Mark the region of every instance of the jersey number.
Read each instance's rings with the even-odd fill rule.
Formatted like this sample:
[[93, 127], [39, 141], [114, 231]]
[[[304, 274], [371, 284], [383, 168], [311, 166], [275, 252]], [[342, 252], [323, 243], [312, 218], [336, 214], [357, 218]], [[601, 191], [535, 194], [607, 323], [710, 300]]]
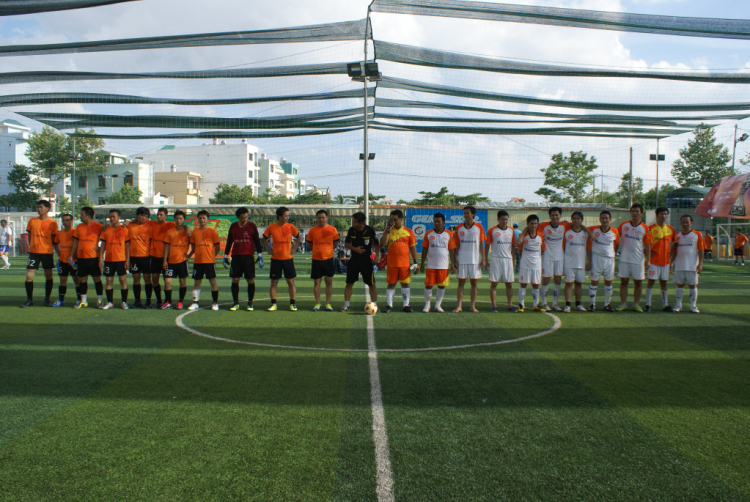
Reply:
[[36, 262], [35, 260], [29, 258], [27, 266], [30, 267], [34, 267]]

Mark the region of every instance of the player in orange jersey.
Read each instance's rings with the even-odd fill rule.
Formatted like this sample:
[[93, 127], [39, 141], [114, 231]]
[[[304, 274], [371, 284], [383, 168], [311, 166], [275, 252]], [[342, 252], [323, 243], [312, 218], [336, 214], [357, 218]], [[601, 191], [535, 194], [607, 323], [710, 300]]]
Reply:
[[733, 264], [738, 265], [738, 261], [741, 257], [741, 265], [744, 266], [745, 265], [744, 256], [744, 246], [748, 244], [748, 239], [745, 235], [741, 233], [740, 229], [737, 229], [735, 238], [734, 247], [734, 252], [735, 260]]
[[[135, 301], [133, 305], [134, 308], [151, 308], [150, 300], [152, 291], [151, 280], [151, 260], [149, 254], [152, 237], [152, 224], [149, 219], [150, 213], [146, 207], [139, 207], [136, 211], [136, 221], [130, 222], [127, 226], [129, 233], [131, 255], [130, 256], [130, 271], [133, 277], [133, 288]], [[141, 301], [141, 278], [142, 274], [144, 279], [147, 298], [147, 302], [144, 306]]]
[[220, 250], [220, 240], [216, 231], [208, 226], [209, 212], [201, 209], [197, 214], [199, 226], [192, 231], [190, 238], [191, 250], [188, 257], [195, 255], [194, 261], [193, 280], [194, 278], [193, 303], [188, 310], [195, 310], [199, 308], [200, 290], [202, 280], [204, 276], [209, 280], [212, 296], [212, 310], [219, 310], [218, 299], [219, 295], [216, 274], [215, 260]]
[[[160, 308], [163, 306], [160, 282], [160, 277], [163, 273], [162, 265], [164, 257], [164, 239], [169, 231], [175, 227], [175, 223], [165, 221], [169, 211], [163, 207], [158, 209], [157, 214], [157, 220], [148, 220], [151, 226], [152, 238], [149, 251], [150, 261], [149, 267], [151, 272], [151, 288], [156, 297], [157, 304], [151, 308]], [[146, 290], [147, 296], [147, 305], [151, 301], [150, 289], [147, 284]]]
[[106, 279], [106, 289], [107, 302], [102, 308], [106, 310], [114, 307], [113, 298], [113, 287], [114, 275], [118, 276], [121, 292], [121, 307], [124, 311], [129, 308], [127, 304], [128, 293], [127, 280], [127, 271], [129, 267], [130, 252], [129, 231], [120, 222], [121, 212], [113, 208], [109, 213], [110, 225], [101, 232], [101, 246], [104, 251], [100, 256], [100, 266]]
[[[413, 231], [403, 226], [404, 220], [404, 213], [397, 209], [390, 212], [390, 220], [380, 240], [380, 248], [388, 247], [387, 254], [387, 275], [386, 304], [385, 314], [393, 311], [393, 301], [396, 283], [400, 281], [404, 312], [412, 313], [414, 309], [410, 308], [410, 293], [411, 271], [416, 272], [418, 268], [416, 246], [417, 241]], [[409, 260], [410, 254], [413, 262], [411, 266]]]
[[653, 287], [657, 279], [660, 283], [660, 287], [663, 306], [664, 311], [671, 312], [672, 310], [668, 302], [668, 294], [667, 283], [671, 267], [670, 262], [670, 257], [671, 245], [676, 235], [675, 229], [671, 226], [666, 224], [669, 214], [669, 210], [665, 207], [660, 207], [655, 210], [657, 222], [649, 227], [649, 232], [651, 235], [651, 240], [650, 265], [647, 272], [648, 283], [647, 281], [645, 313], [652, 310], [651, 303]]
[[57, 232], [57, 223], [47, 216], [51, 206], [47, 200], [39, 200], [36, 206], [38, 217], [30, 219], [27, 225], [27, 230], [29, 238], [29, 255], [27, 266], [25, 286], [28, 300], [20, 307], [25, 308], [33, 306], [33, 278], [40, 265], [43, 267], [46, 281], [44, 306], [51, 306], [49, 299], [53, 288], [53, 246], [54, 238]]
[[[277, 286], [279, 281], [283, 275], [287, 282], [290, 299], [289, 309], [293, 312], [297, 310], [295, 298], [296, 290], [294, 279], [297, 276], [293, 258], [293, 254], [298, 251], [301, 241], [300, 234], [296, 227], [289, 222], [289, 209], [283, 206], [276, 209], [277, 222], [268, 226], [264, 232], [261, 241], [267, 253], [272, 255], [270, 270], [271, 285], [270, 290], [271, 306], [267, 311], [274, 311], [278, 309], [276, 300]], [[273, 251], [269, 245], [269, 237], [273, 244]], [[294, 243], [291, 242], [294, 237]]]
[[328, 214], [326, 210], [322, 209], [316, 212], [316, 225], [311, 227], [306, 237], [306, 242], [310, 244], [312, 255], [312, 262], [311, 277], [314, 281], [314, 288], [315, 304], [313, 311], [321, 311], [321, 281], [325, 278], [325, 288], [326, 300], [325, 311], [333, 312], [331, 301], [333, 288], [332, 283], [334, 272], [334, 249], [339, 241], [339, 234], [335, 227], [328, 224]]
[[711, 234], [709, 229], [704, 235], [704, 261], [712, 262], [712, 250], [714, 239]]
[[190, 249], [190, 238], [192, 234], [190, 228], [184, 225], [185, 215], [184, 211], [177, 210], [173, 216], [176, 226], [167, 233], [164, 240], [165, 246], [163, 262], [162, 267], [164, 271], [165, 285], [165, 301], [162, 307], [163, 311], [172, 308], [172, 282], [174, 278], [178, 278], [180, 287], [179, 290], [179, 299], [175, 306], [176, 310], [181, 310], [186, 293], [186, 279], [189, 275], [188, 270], [188, 257]]
[[79, 281], [78, 289], [79, 299], [73, 307], [77, 309], [87, 307], [88, 276], [93, 277], [97, 298], [97, 304], [100, 309], [103, 305], [103, 285], [101, 281], [101, 272], [99, 259], [100, 255], [99, 241], [103, 225], [93, 220], [94, 210], [90, 207], [83, 207], [80, 214], [82, 223], [75, 227], [73, 245], [69, 261], [72, 265], [74, 258], [76, 262]]
[[79, 282], [76, 271], [68, 261], [71, 256], [73, 243], [74, 231], [72, 227], [73, 218], [71, 214], [65, 214], [61, 217], [63, 228], [57, 232], [54, 242], [54, 249], [58, 256], [57, 268], [60, 282], [59, 285], [59, 299], [51, 305], [54, 307], [60, 307], [64, 306], [64, 301], [67, 291], [67, 282], [68, 276], [72, 276], [74, 285], [77, 291]]

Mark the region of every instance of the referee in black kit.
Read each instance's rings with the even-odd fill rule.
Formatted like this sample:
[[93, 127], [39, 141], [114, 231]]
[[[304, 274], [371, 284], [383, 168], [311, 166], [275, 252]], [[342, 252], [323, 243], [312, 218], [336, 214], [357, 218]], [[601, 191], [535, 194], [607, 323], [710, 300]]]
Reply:
[[378, 262], [379, 246], [375, 231], [372, 227], [365, 225], [366, 218], [364, 212], [358, 212], [352, 215], [353, 225], [348, 231], [345, 240], [345, 247], [351, 251], [351, 258], [347, 266], [347, 271], [345, 293], [345, 302], [339, 311], [344, 312], [349, 311], [353, 287], [361, 273], [364, 283], [369, 287], [371, 302], [376, 303], [377, 299], [377, 290], [374, 279], [374, 265]]

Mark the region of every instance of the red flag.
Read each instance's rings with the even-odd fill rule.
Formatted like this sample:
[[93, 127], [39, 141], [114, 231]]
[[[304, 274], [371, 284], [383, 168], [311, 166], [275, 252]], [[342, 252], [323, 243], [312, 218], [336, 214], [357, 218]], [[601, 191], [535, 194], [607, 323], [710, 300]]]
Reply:
[[729, 217], [739, 219], [746, 219], [750, 220], [750, 174], [744, 174], [725, 177], [709, 191], [707, 195], [696, 209], [696, 214], [708, 217]]

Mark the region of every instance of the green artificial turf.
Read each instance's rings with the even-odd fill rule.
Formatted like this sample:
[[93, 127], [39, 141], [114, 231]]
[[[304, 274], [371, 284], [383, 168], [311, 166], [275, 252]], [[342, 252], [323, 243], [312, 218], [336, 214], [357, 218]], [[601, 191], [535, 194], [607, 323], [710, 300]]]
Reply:
[[[376, 500], [375, 456], [373, 447], [364, 287], [357, 285], [350, 314], [314, 312], [308, 256], [298, 257], [298, 313], [289, 312], [285, 285], [279, 288], [279, 312], [268, 312], [268, 278], [259, 276], [254, 312], [201, 310], [183, 316], [185, 325], [211, 336], [252, 343], [356, 350], [352, 351], [313, 351], [228, 343], [197, 336], [177, 327], [174, 320], [185, 311], [18, 308], [24, 297], [22, 260], [0, 277], [0, 500]], [[393, 314], [378, 314], [373, 320], [379, 365], [396, 500], [749, 500], [750, 488], [750, 270], [713, 263], [702, 276], [698, 303], [702, 313], [558, 313], [563, 325], [553, 334], [520, 342], [453, 350], [405, 352], [398, 350], [508, 341], [550, 329], [554, 319], [541, 313], [505, 313], [502, 292], [499, 314], [490, 314], [486, 280], [481, 283], [479, 313], [449, 314], [455, 303], [455, 283], [444, 300], [445, 314], [422, 314], [421, 276], [415, 279], [411, 293], [415, 314], [401, 313], [398, 293]], [[220, 303], [231, 302], [227, 273], [220, 267]], [[343, 279], [334, 278], [334, 308], [343, 301]], [[384, 308], [384, 274], [378, 274], [380, 307]], [[44, 286], [39, 273], [35, 294], [39, 306]], [[201, 305], [211, 304], [206, 282]], [[74, 302], [73, 288], [69, 284], [68, 306]], [[244, 309], [245, 287], [241, 284], [240, 299]]]

